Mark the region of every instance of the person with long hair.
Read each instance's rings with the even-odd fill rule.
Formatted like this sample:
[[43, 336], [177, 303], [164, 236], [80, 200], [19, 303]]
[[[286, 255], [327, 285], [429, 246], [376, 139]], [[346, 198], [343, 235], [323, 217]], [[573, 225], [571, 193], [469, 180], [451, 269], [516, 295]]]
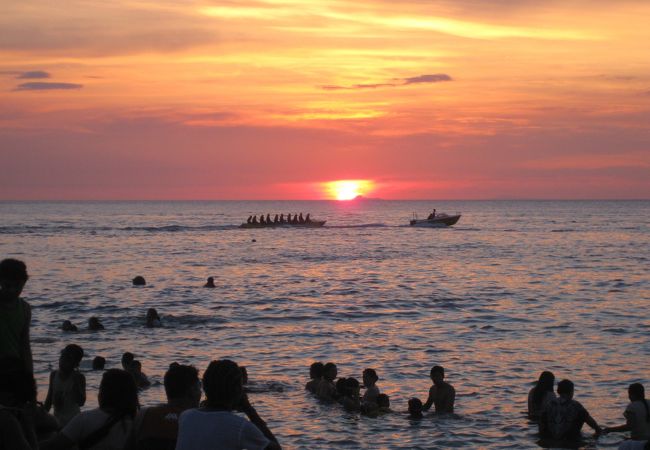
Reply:
[[[628, 390], [628, 397], [630, 401], [623, 414], [627, 423], [617, 426], [604, 428], [604, 433], [630, 431], [630, 439], [633, 441], [638, 441], [638, 447], [643, 448], [641, 444], [650, 440], [650, 401], [645, 399], [645, 393], [644, 386], [639, 383], [634, 383], [629, 385]], [[633, 448], [630, 441], [628, 447]]]
[[[250, 450], [279, 449], [277, 441], [250, 403], [243, 389], [242, 371], [236, 363], [230, 360], [220, 360], [211, 362], [204, 373], [202, 382], [206, 400], [205, 405], [197, 409], [190, 409], [183, 412], [180, 417], [176, 450], [235, 450], [246, 449]], [[232, 410], [239, 410], [248, 416], [249, 420], [234, 414]]]
[[124, 446], [132, 427], [133, 421], [139, 407], [137, 389], [133, 378], [128, 372], [118, 369], [109, 369], [103, 375], [99, 388], [98, 399], [99, 407], [79, 414], [75, 417], [55, 436], [41, 445], [42, 450], [62, 450], [77, 447], [83, 450], [121, 450]]
[[549, 371], [542, 371], [536, 384], [529, 392], [528, 399], [528, 415], [531, 420], [537, 420], [546, 406], [548, 405], [550, 401], [556, 398], [556, 397], [553, 391], [554, 387], [555, 378], [553, 373]]

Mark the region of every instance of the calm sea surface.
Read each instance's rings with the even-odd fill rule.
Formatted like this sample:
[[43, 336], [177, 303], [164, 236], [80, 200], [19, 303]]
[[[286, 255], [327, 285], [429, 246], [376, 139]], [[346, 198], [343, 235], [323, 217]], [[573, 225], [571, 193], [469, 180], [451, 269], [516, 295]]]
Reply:
[[[0, 203], [0, 256], [26, 260], [31, 277], [23, 296], [33, 305], [32, 341], [40, 398], [45, 398], [48, 372], [57, 365], [58, 353], [66, 343], [78, 343], [87, 351], [82, 366], [88, 380], [88, 407], [95, 406], [100, 373], [90, 371], [92, 357], [102, 354], [116, 368], [123, 351], [133, 351], [152, 380], [160, 382], [167, 366], [174, 361], [191, 363], [203, 370], [211, 359], [230, 358], [246, 366], [255, 390], [250, 399], [286, 448], [536, 448], [536, 429], [525, 417], [527, 392], [542, 370], [552, 370], [558, 379], [569, 378], [576, 382], [576, 396], [602, 425], [622, 424], [629, 382], [642, 382], [650, 391], [650, 202], [506, 202], [182, 202]], [[344, 412], [340, 407], [321, 404], [304, 391], [309, 365], [316, 360], [337, 362], [340, 376], [359, 377], [366, 366], [378, 369], [380, 390], [389, 394], [394, 413], [375, 419]], [[426, 417], [420, 422], [410, 422], [404, 413], [410, 396], [425, 400], [430, 384], [428, 373], [433, 364], [443, 365], [457, 391], [456, 418]], [[327, 219], [325, 228], [244, 230], [236, 227], [248, 214], [310, 212], [313, 219]], [[406, 226], [413, 210], [423, 215], [435, 207], [439, 211], [463, 213], [460, 223], [450, 229], [417, 229]], [[90, 315], [98, 315], [106, 327], [105, 332], [65, 334], [58, 329], [65, 318], [83, 328]], [[143, 326], [145, 310], [155, 306], [163, 317], [164, 329], [147, 329]], [[616, 448], [622, 434], [587, 439], [589, 448]], [[161, 384], [141, 393], [145, 406], [165, 399]], [[148, 286], [132, 288], [130, 279], [143, 274]], [[218, 289], [201, 288], [207, 276], [214, 276]]]

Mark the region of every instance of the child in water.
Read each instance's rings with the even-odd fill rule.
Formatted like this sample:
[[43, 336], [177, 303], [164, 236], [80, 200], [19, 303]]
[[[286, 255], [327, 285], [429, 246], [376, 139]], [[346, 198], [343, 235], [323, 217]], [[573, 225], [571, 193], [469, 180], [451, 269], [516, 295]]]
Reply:
[[411, 398], [408, 402], [408, 410], [410, 419], [419, 419], [423, 418], [423, 404], [419, 398]]
[[78, 330], [79, 329], [75, 326], [77, 325], [72, 324], [70, 320], [66, 320], [62, 323], [61, 330], [65, 332], [77, 332]]
[[333, 400], [337, 397], [336, 392], [336, 386], [334, 382], [336, 378], [338, 373], [336, 364], [329, 362], [325, 364], [323, 372], [323, 378], [322, 382], [318, 385], [316, 394], [320, 399], [327, 400]]
[[80, 413], [80, 407], [85, 404], [86, 396], [86, 381], [85, 376], [78, 371], [79, 366], [84, 354], [83, 350], [79, 345], [71, 344], [64, 348], [61, 352], [59, 360], [59, 369], [51, 372], [50, 376], [48, 392], [44, 405], [46, 411], [49, 411], [52, 406], [54, 407], [54, 414], [62, 428], [74, 417]]
[[368, 405], [370, 407], [377, 404], [377, 399], [380, 394], [379, 388], [375, 385], [378, 380], [378, 376], [375, 370], [370, 368], [366, 368], [363, 372], [362, 376], [364, 385], [366, 387], [366, 391], [363, 396], [362, 400], [364, 404]]
[[357, 379], [352, 377], [346, 379], [344, 386], [344, 395], [341, 402], [345, 410], [350, 411], [361, 411], [360, 392], [360, 385]]
[[142, 371], [142, 366], [139, 360], [133, 360], [129, 366], [128, 372], [132, 375], [138, 388], [140, 389], [150, 387], [151, 383], [146, 375]]
[[305, 389], [310, 392], [315, 394], [321, 381], [322, 383], [324, 366], [322, 362], [314, 362], [310, 367], [310, 376], [311, 380], [306, 383]]
[[162, 326], [160, 317], [157, 312], [155, 308], [150, 308], [147, 310], [146, 317], [146, 327], [149, 328], [160, 327]]
[[104, 330], [104, 327], [97, 317], [93, 316], [88, 321], [88, 329], [92, 331], [95, 331]]

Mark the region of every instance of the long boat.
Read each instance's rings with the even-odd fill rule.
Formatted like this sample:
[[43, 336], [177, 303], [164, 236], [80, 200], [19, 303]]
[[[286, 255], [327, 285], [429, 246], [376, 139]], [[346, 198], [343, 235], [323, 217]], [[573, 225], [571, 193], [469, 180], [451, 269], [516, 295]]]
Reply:
[[451, 226], [455, 224], [460, 220], [461, 214], [452, 215], [448, 215], [443, 213], [437, 215], [431, 219], [418, 219], [415, 216], [414, 219], [410, 220], [410, 225], [418, 227], [446, 227]]
[[279, 223], [270, 222], [272, 223], [241, 223], [240, 228], [252, 229], [263, 228], [318, 228], [323, 226], [326, 222], [325, 220], [321, 221], [311, 220], [307, 222], [297, 223], [290, 223], [286, 222], [282, 223], [278, 222]]

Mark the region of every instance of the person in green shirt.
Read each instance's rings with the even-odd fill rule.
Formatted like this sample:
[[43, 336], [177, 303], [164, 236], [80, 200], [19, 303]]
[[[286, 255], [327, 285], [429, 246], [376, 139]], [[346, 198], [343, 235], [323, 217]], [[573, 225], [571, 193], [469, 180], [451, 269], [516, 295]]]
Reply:
[[0, 262], [0, 358], [13, 357], [20, 359], [29, 373], [33, 373], [33, 365], [29, 333], [31, 318], [31, 309], [28, 303], [20, 297], [23, 289], [29, 277], [28, 276], [25, 263], [15, 259], [5, 259]]

